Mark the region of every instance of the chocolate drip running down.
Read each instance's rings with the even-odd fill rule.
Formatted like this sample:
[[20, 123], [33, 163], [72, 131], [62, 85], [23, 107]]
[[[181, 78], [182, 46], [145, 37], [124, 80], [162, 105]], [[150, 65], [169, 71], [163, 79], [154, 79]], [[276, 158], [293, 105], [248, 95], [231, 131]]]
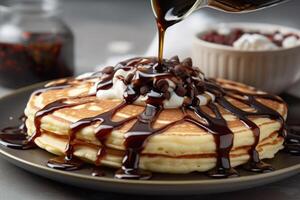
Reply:
[[159, 35], [159, 45], [158, 54], [159, 62], [161, 65], [163, 61], [164, 39], [166, 30], [171, 26], [181, 21], [183, 16], [185, 16], [190, 10], [194, 5], [196, 2], [196, 0], [175, 1], [173, 0], [151, 0], [153, 10], [156, 20], [158, 33]]
[[[131, 74], [126, 77], [118, 77], [126, 86], [124, 93], [124, 101], [119, 105], [114, 108], [99, 115], [93, 117], [82, 119], [72, 124], [67, 148], [65, 152], [66, 156], [52, 159], [48, 162], [48, 166], [57, 169], [73, 170], [82, 167], [82, 163], [74, 156], [74, 150], [76, 133], [85, 127], [100, 123], [94, 132], [101, 145], [97, 156], [96, 165], [101, 165], [101, 160], [106, 154], [106, 140], [112, 131], [121, 127], [133, 120], [137, 121], [132, 126], [125, 135], [125, 140], [124, 145], [126, 149], [121, 169], [117, 171], [116, 178], [137, 179], [147, 179], [151, 177], [151, 173], [139, 170], [139, 160], [144, 147], [151, 136], [158, 134], [177, 124], [185, 122], [189, 122], [210, 133], [214, 136], [216, 143], [217, 162], [215, 169], [208, 173], [214, 178], [237, 176], [237, 172], [231, 167], [229, 154], [232, 148], [234, 136], [227, 123], [220, 113], [219, 105], [241, 120], [248, 128], [252, 130], [255, 141], [249, 151], [250, 158], [248, 163], [245, 168], [252, 171], [263, 172], [272, 170], [271, 166], [264, 163], [260, 160], [256, 147], [259, 141], [260, 134], [259, 127], [248, 118], [251, 117], [266, 117], [274, 120], [278, 120], [282, 125], [281, 134], [285, 137], [285, 128], [284, 120], [280, 114], [259, 102], [256, 98], [263, 99], [270, 99], [274, 101], [282, 102], [281, 99], [275, 96], [264, 94], [248, 94], [232, 89], [222, 88], [215, 80], [209, 79], [204, 79], [203, 75], [198, 69], [193, 67], [191, 59], [185, 59], [181, 63], [178, 57], [174, 57], [169, 60], [164, 60], [160, 68], [156, 58], [136, 58], [124, 61], [118, 64], [114, 67], [105, 68], [102, 72], [98, 72], [85, 79], [74, 81], [74, 79], [64, 82], [64, 86], [50, 85], [48, 90], [59, 90], [73, 85], [88, 79], [96, 79], [95, 85], [98, 90], [109, 90], [113, 86], [112, 78], [118, 70], [130, 71]], [[182, 119], [163, 126], [159, 128], [152, 128], [161, 111], [165, 110], [163, 102], [170, 98], [169, 85], [168, 80], [172, 80], [176, 85], [174, 92], [185, 99], [181, 108], [183, 115]], [[30, 138], [26, 137], [27, 141], [16, 147], [20, 148], [33, 143], [35, 138], [39, 137], [41, 133], [41, 118], [63, 108], [68, 108], [89, 102], [84, 96], [65, 99], [59, 99], [47, 105], [35, 114], [35, 123], [36, 131]], [[133, 103], [140, 95], [147, 96], [146, 105], [143, 112], [141, 114], [116, 122], [112, 120], [113, 116], [121, 109], [128, 105]], [[213, 117], [202, 110], [200, 104], [201, 103], [197, 96], [205, 92], [206, 90], [215, 96], [215, 101], [207, 103], [207, 107], [214, 113]], [[237, 107], [230, 102], [228, 98], [234, 99], [255, 109], [255, 112], [247, 112]], [[0, 138], [7, 143], [14, 144], [14, 140], [7, 140], [7, 134], [1, 134]], [[82, 101], [73, 103], [72, 100], [83, 98]], [[32, 95], [40, 95], [40, 92], [36, 92]], [[47, 91], [47, 88], [43, 88], [43, 92]], [[195, 115], [189, 115], [192, 111]], [[14, 145], [6, 145], [14, 148]], [[6, 130], [1, 131], [6, 133]]]

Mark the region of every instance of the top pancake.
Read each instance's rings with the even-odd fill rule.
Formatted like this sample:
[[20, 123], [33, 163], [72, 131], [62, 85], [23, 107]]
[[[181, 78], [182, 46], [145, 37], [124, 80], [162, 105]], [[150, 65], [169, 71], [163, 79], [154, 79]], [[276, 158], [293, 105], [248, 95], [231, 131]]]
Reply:
[[[83, 102], [80, 105], [69, 108], [61, 109], [42, 118], [41, 123], [41, 127], [44, 131], [67, 138], [70, 132], [70, 124], [84, 118], [92, 117], [107, 111], [117, 106], [123, 100], [117, 99], [100, 99], [95, 96], [90, 96], [86, 97], [93, 84], [93, 79], [85, 81], [75, 81], [71, 87], [57, 90], [51, 90], [43, 92], [39, 95], [32, 95], [24, 112], [28, 118], [26, 123], [29, 131], [29, 135], [33, 133], [35, 129], [33, 121], [35, 113], [48, 104], [62, 98], [68, 98], [70, 103], [79, 102]], [[183, 122], [173, 126], [162, 133], [152, 136], [148, 141], [142, 153], [173, 156], [194, 155], [216, 152], [216, 145], [212, 134], [188, 122]], [[252, 132], [247, 126], [231, 113], [220, 106], [218, 106], [222, 115], [227, 122], [229, 127], [234, 134], [234, 138], [233, 149], [248, 147], [254, 143], [254, 137]], [[249, 117], [253, 122], [259, 126], [260, 130], [260, 142], [268, 138], [279, 130], [281, 126], [280, 122], [268, 118], [260, 117]], [[124, 135], [134, 123], [134, 120], [120, 128], [113, 131], [106, 142], [106, 146], [113, 149], [124, 150]], [[184, 116], [181, 109], [164, 109], [161, 113], [155, 123], [154, 128], [160, 127], [180, 119]], [[114, 115], [113, 120], [117, 121], [140, 114], [144, 110], [144, 106], [132, 105], [128, 105], [119, 111]], [[84, 128], [77, 133], [76, 137], [89, 143], [100, 145], [99, 141], [95, 137], [95, 129], [100, 123]], [[218, 79], [217, 82], [225, 88], [232, 88], [247, 93], [260, 93], [252, 88], [243, 84], [225, 80]], [[256, 98], [263, 104], [276, 111], [285, 118], [287, 114], [287, 108], [285, 104], [277, 101]], [[237, 107], [246, 111], [255, 111], [255, 109], [229, 97], [225, 97]], [[201, 106], [202, 110], [212, 115], [212, 113], [207, 106]], [[83, 98], [71, 98], [81, 96]]]

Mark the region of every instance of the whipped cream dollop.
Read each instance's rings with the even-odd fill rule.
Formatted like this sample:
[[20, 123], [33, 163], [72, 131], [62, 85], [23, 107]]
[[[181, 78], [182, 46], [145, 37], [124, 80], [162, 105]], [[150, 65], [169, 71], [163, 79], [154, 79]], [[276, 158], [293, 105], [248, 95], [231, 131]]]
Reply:
[[[94, 85], [90, 90], [90, 94], [96, 94], [96, 96], [102, 99], [120, 99], [125, 100], [124, 95], [128, 89], [128, 86], [135, 83], [139, 79], [141, 78], [141, 72], [137, 73], [137, 69], [138, 68], [134, 67], [129, 70], [120, 68], [115, 70], [112, 79], [112, 86], [107, 89], [99, 89], [96, 81]], [[168, 93], [168, 97], [164, 98], [162, 105], [165, 109], [179, 108], [186, 104], [187, 98], [188, 95], [184, 95], [182, 92], [178, 91], [178, 82], [174, 81], [175, 76], [169, 76], [169, 74], [161, 72], [156, 74], [149, 74], [143, 75], [151, 77], [154, 85], [158, 85], [159, 83], [163, 78], [163, 82], [167, 82], [167, 88], [163, 89], [165, 92], [163, 93]], [[209, 101], [214, 101], [215, 97], [213, 94], [204, 90], [204, 91], [200, 93], [195, 96], [199, 101], [199, 105], [206, 105]], [[151, 88], [146, 87], [149, 91], [140, 93], [133, 103], [133, 104], [138, 105], [146, 105], [148, 99], [151, 94]], [[203, 73], [193, 73], [195, 75], [190, 77], [193, 81], [198, 83], [204, 81]], [[79, 78], [85, 78], [91, 74], [85, 74], [78, 77]], [[139, 86], [139, 90], [143, 90], [143, 86]], [[125, 81], [131, 79], [131, 84]], [[190, 92], [186, 91], [185, 93], [190, 95]], [[186, 90], [185, 88], [180, 90]]]
[[229, 46], [239, 50], [252, 51], [276, 50], [283, 48], [290, 48], [295, 47], [300, 45], [300, 36], [298, 33], [288, 32], [283, 32], [279, 30], [272, 31], [261, 30], [263, 31], [255, 30], [245, 30], [241, 28], [233, 28], [229, 26], [222, 24], [217, 29], [213, 29], [199, 36], [199, 38], [205, 41], [217, 44]]
[[272, 50], [280, 48], [270, 40], [270, 39], [263, 35], [259, 34], [251, 34], [245, 33], [237, 40], [233, 43], [233, 47], [240, 50]]
[[[113, 78], [113, 85], [110, 89], [106, 90], [98, 90], [97, 93], [97, 97], [105, 99], [124, 99], [124, 91], [125, 93], [127, 87], [122, 80], [123, 79], [127, 79], [130, 73], [131, 75], [132, 73], [132, 69], [131, 71], [127, 71], [120, 69], [118, 70], [117, 70]], [[172, 81], [168, 79], [170, 96], [169, 100], [164, 100], [164, 108], [176, 108], [182, 106], [184, 99], [184, 98], [177, 95], [174, 91], [174, 85]], [[145, 95], [141, 95], [135, 100], [134, 104], [139, 105], [145, 105], [145, 103], [147, 99], [147, 94]]]
[[300, 40], [295, 36], [291, 36], [287, 37], [283, 40], [282, 45], [284, 48], [288, 48], [293, 47], [300, 45]]

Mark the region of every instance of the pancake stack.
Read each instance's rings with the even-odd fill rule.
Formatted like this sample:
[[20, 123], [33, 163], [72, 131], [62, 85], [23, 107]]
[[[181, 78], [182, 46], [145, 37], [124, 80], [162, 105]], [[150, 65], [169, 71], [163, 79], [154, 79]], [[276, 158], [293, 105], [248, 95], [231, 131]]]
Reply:
[[[274, 157], [277, 152], [283, 148], [284, 136], [284, 122], [287, 115], [287, 105], [278, 97], [269, 95], [252, 87], [243, 84], [221, 79], [206, 79], [203, 75], [192, 63], [190, 59], [181, 61], [176, 57], [164, 61], [164, 66], [158, 66], [156, 58], [135, 58], [120, 63], [113, 67], [106, 67], [103, 71], [81, 76], [75, 79], [54, 81], [32, 94], [25, 109], [27, 132], [30, 140], [39, 147], [62, 158], [63, 162], [70, 164], [72, 160], [77, 159], [99, 166], [105, 166], [120, 169], [116, 174], [116, 178], [149, 178], [144, 171], [183, 174], [193, 172], [207, 172], [214, 177], [223, 177], [236, 176], [237, 172], [232, 168], [244, 164], [248, 170], [263, 172], [273, 168], [260, 160]], [[119, 84], [123, 85], [118, 92], [110, 93]], [[175, 98], [180, 99], [173, 102], [180, 102], [178, 107], [172, 102]], [[59, 166], [56, 159], [55, 164], [50, 166]]]

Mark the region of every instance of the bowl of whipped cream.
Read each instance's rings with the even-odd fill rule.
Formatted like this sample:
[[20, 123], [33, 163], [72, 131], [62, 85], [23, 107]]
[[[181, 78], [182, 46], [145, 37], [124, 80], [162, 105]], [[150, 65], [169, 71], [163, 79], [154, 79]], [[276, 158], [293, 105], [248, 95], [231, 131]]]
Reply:
[[245, 83], [253, 86], [262, 90], [277, 94], [281, 93], [300, 80], [300, 30], [283, 26], [257, 23], [228, 23], [226, 24], [218, 24], [197, 34], [193, 41], [192, 53], [192, 57], [196, 66], [200, 66], [202, 71], [209, 77], [214, 77], [223, 78]]

